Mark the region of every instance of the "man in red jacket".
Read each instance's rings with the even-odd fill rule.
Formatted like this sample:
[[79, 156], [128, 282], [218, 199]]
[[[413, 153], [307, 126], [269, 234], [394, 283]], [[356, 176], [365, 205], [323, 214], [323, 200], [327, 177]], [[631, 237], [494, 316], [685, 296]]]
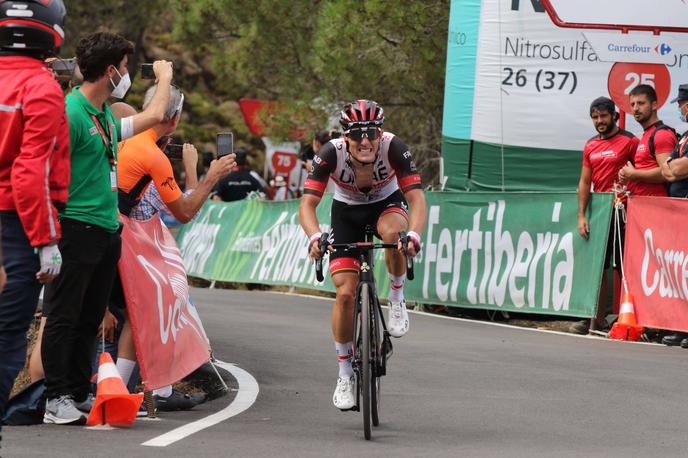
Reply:
[[62, 0], [25, 0], [19, 7], [16, 2], [0, 2], [0, 222], [2, 226], [2, 250], [8, 285], [0, 296], [0, 419], [4, 416], [7, 399], [16, 377], [24, 364], [26, 353], [26, 335], [38, 301], [41, 284], [51, 280], [60, 272], [62, 261], [57, 242], [61, 236], [57, 210], [66, 203], [69, 180], [69, 133], [62, 90], [43, 61], [46, 56], [55, 55], [64, 39], [63, 24], [66, 11]]

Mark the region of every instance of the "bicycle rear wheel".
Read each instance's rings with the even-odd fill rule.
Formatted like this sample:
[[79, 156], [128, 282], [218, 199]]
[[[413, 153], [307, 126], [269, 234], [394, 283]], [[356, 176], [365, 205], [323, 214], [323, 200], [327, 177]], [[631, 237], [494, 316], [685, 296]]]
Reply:
[[359, 380], [361, 391], [363, 408], [362, 408], [364, 428], [364, 435], [366, 440], [371, 440], [371, 388], [373, 383], [371, 369], [371, 344], [370, 321], [370, 293], [368, 284], [362, 284], [359, 297], [361, 308], [361, 346], [360, 350], [361, 362], [361, 380]]

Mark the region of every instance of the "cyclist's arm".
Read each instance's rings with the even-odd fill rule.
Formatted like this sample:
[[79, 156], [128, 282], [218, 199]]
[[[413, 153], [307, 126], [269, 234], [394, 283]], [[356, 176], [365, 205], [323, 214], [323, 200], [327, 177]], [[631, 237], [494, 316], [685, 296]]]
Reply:
[[320, 253], [318, 243], [313, 243], [319, 239], [320, 230], [316, 214], [316, 209], [327, 186], [330, 174], [336, 169], [337, 156], [334, 146], [329, 143], [322, 147], [314, 158], [313, 167], [304, 184], [304, 191], [300, 201], [299, 212], [300, 223], [304, 231], [310, 240], [310, 253], [311, 257], [319, 257]]
[[410, 206], [409, 225], [409, 230], [415, 232], [420, 235], [422, 234], [425, 226], [427, 213], [425, 196], [423, 190], [419, 189], [412, 189], [404, 194], [406, 199]]
[[304, 189], [299, 209], [299, 213], [301, 225], [309, 238], [320, 231], [315, 211], [327, 186], [330, 174], [336, 169], [337, 156], [334, 146], [330, 143], [326, 143], [318, 152], [313, 161], [313, 167], [304, 184]]
[[305, 194], [301, 197], [299, 209], [299, 217], [300, 223], [304, 231], [309, 238], [314, 234], [320, 232], [318, 220], [317, 221], [316, 208], [320, 202], [321, 198], [317, 196], [309, 194]]
[[421, 183], [421, 179], [408, 147], [402, 140], [395, 136], [391, 142], [389, 152], [389, 160], [397, 176], [397, 182], [406, 199], [410, 206], [409, 225], [409, 230], [417, 233], [422, 234], [425, 225], [426, 215], [426, 203]]

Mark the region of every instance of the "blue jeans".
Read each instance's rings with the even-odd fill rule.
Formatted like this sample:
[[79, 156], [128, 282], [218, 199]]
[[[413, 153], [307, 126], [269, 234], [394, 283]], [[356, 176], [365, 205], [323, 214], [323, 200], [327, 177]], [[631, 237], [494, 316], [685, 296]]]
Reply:
[[7, 400], [15, 379], [25, 363], [27, 347], [27, 333], [37, 306], [41, 286], [35, 276], [40, 268], [39, 258], [29, 243], [18, 215], [13, 212], [0, 212], [0, 224], [1, 224], [3, 264], [7, 275], [7, 282], [4, 290], [0, 296], [0, 418], [4, 417]]

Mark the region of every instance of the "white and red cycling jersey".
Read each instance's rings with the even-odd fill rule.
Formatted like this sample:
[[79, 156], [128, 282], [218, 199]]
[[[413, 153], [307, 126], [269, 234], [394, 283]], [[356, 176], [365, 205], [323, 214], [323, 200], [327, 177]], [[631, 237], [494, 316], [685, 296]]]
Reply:
[[422, 189], [420, 176], [412, 159], [410, 151], [403, 141], [390, 132], [383, 132], [380, 140], [379, 147], [373, 167], [373, 177], [372, 186], [368, 189], [361, 189], [356, 185], [355, 174], [349, 159], [348, 145], [344, 137], [331, 140], [320, 148], [313, 160], [313, 168], [304, 185], [304, 194], [309, 194], [321, 197], [327, 186], [328, 181], [331, 177], [335, 185], [334, 199], [338, 201], [353, 205], [369, 204], [384, 200], [399, 188], [405, 193], [413, 189]]

